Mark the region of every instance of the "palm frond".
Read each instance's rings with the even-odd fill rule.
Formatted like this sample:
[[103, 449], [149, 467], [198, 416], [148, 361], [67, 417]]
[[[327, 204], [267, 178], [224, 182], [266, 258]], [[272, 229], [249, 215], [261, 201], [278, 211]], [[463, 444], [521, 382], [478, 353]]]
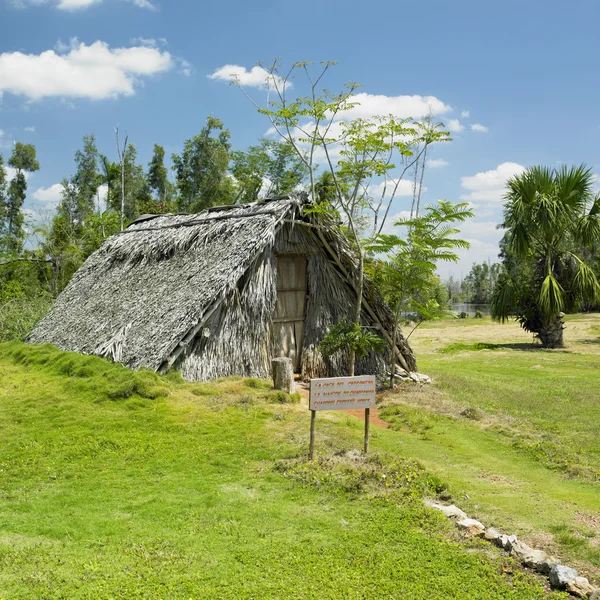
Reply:
[[539, 305], [541, 312], [549, 316], [555, 315], [562, 311], [564, 304], [565, 291], [551, 271], [548, 273], [542, 284], [539, 295]]

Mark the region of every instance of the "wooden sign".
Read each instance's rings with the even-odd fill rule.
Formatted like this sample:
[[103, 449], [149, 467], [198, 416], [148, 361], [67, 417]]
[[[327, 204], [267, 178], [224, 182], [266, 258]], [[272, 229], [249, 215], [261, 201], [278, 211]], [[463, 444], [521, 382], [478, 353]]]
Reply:
[[375, 376], [359, 376], [357, 377], [345, 377], [314, 379], [310, 380], [310, 410], [342, 410], [375, 408]]
[[309, 455], [310, 459], [314, 460], [314, 445], [316, 412], [322, 410], [342, 410], [365, 409], [364, 452], [367, 455], [369, 443], [370, 409], [375, 407], [375, 397], [376, 387], [375, 376], [357, 376], [355, 377], [345, 377], [314, 379], [310, 380], [310, 396], [309, 407], [311, 412], [310, 433], [310, 444]]

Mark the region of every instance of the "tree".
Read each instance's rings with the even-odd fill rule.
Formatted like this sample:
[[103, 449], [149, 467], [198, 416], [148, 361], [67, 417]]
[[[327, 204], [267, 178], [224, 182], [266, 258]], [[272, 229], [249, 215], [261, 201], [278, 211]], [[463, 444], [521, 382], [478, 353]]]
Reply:
[[462, 283], [462, 287], [467, 296], [467, 302], [479, 304], [490, 304], [495, 286], [497, 282], [501, 267], [498, 263], [490, 264], [485, 262], [480, 264], [474, 263], [471, 270]]
[[36, 150], [34, 145], [17, 142], [7, 164], [17, 170], [14, 178], [10, 181], [2, 212], [4, 216], [4, 229], [0, 247], [5, 252], [19, 254], [23, 248], [24, 232], [23, 228], [24, 218], [22, 207], [26, 198], [27, 187], [26, 174], [39, 170], [40, 166], [36, 158]]
[[73, 215], [73, 221], [84, 227], [86, 222], [95, 211], [95, 202], [97, 193], [101, 183], [101, 179], [98, 167], [98, 160], [99, 156], [96, 144], [95, 136], [93, 134], [84, 136], [83, 141], [83, 150], [76, 150], [75, 157], [76, 171], [71, 181], [76, 191], [77, 199], [75, 209]]
[[553, 169], [542, 166], [534, 167], [508, 181], [507, 186], [503, 228], [507, 230], [503, 246], [503, 270], [493, 295], [491, 309], [492, 317], [502, 322], [514, 315], [525, 330], [536, 334], [545, 348], [563, 347], [563, 313], [576, 311], [584, 301], [596, 302], [600, 297], [600, 286], [594, 272], [585, 261], [585, 251], [600, 240], [600, 195], [593, 195], [593, 176], [590, 169], [581, 165], [576, 167]]
[[[449, 140], [449, 133], [443, 130], [443, 124], [396, 118], [392, 115], [364, 119], [344, 120], [342, 115], [356, 106], [354, 95], [359, 85], [352, 81], [339, 93], [319, 89], [323, 78], [335, 63], [329, 61], [321, 63], [321, 69], [314, 75], [309, 61], [296, 63], [286, 72], [281, 73], [279, 61], [275, 61], [266, 70], [267, 106], [258, 105], [245, 91], [246, 96], [263, 115], [267, 116], [275, 132], [292, 147], [308, 172], [310, 198], [314, 204], [314, 211], [342, 214], [344, 221], [344, 230], [358, 257], [357, 267], [353, 274], [353, 284], [357, 299], [351, 320], [366, 338], [368, 331], [361, 329], [365, 258], [364, 239], [372, 238], [382, 232], [401, 181], [432, 143]], [[290, 80], [298, 72], [302, 74], [307, 87], [307, 95], [290, 98]], [[317, 188], [323, 170], [329, 173], [328, 181], [321, 180], [320, 191], [330, 193], [330, 203], [319, 202]], [[349, 374], [353, 376], [357, 343], [349, 346]], [[324, 160], [325, 167], [321, 170], [316, 159]], [[239, 80], [232, 80], [244, 91]]]
[[266, 187], [264, 193], [266, 197], [283, 195], [294, 191], [308, 179], [308, 172], [304, 163], [300, 160], [291, 144], [274, 140], [262, 139], [259, 145], [250, 147], [246, 152], [238, 151], [232, 153], [232, 166], [231, 171], [239, 187], [238, 202], [252, 202], [257, 200], [262, 189]]
[[230, 133], [219, 119], [210, 116], [199, 134], [185, 142], [183, 152], [179, 155], [173, 153], [172, 158], [176, 176], [178, 195], [178, 209], [183, 212], [198, 212], [214, 205], [229, 204], [234, 201], [234, 195], [233, 184], [228, 175], [230, 156]]
[[[435, 275], [436, 264], [440, 261], [456, 262], [459, 258], [454, 249], [469, 247], [469, 242], [453, 237], [461, 231], [454, 227], [454, 223], [463, 222], [475, 215], [466, 203], [453, 204], [447, 201], [439, 201], [437, 205], [428, 205], [423, 216], [397, 220], [395, 225], [406, 230], [404, 237], [393, 235], [379, 235], [370, 247], [371, 251], [388, 252], [387, 260], [378, 262], [378, 268], [373, 270], [373, 277], [378, 284], [394, 314], [393, 326], [390, 336], [395, 343], [398, 338], [401, 316], [409, 311], [416, 312], [420, 317], [419, 325], [423, 320], [438, 317], [445, 312], [447, 307], [441, 304], [438, 297], [440, 285], [439, 280]], [[393, 385], [395, 359], [392, 346], [392, 357], [390, 385]]]

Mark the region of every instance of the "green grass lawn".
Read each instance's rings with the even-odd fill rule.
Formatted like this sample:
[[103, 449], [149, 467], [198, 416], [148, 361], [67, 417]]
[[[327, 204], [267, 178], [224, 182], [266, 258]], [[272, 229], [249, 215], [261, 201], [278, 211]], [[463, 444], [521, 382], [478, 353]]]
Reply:
[[397, 431], [397, 451], [420, 460], [430, 471], [444, 477], [459, 506], [487, 522], [515, 533], [573, 563], [597, 582], [600, 571], [600, 350], [600, 316], [571, 316], [565, 334], [567, 346], [564, 350], [544, 351], [532, 345], [532, 338], [513, 324], [499, 325], [486, 320], [459, 320], [425, 324], [410, 338], [419, 359], [419, 370], [432, 376], [436, 383], [432, 386], [407, 386], [400, 392], [385, 398], [380, 412]]
[[175, 378], [130, 372], [100, 359], [63, 353], [46, 347], [0, 344], [0, 599], [43, 599], [338, 598], [438, 598], [525, 599], [550, 597], [542, 579], [521, 571], [507, 556], [483, 543], [459, 541], [447, 521], [422, 507], [421, 497], [441, 491], [443, 476], [436, 477], [409, 458], [412, 441], [432, 446], [420, 433], [376, 430], [373, 437], [373, 456], [367, 460], [343, 452], [360, 447], [361, 423], [344, 414], [319, 415], [317, 444], [321, 459], [312, 463], [305, 460], [309, 418], [304, 404], [284, 403], [263, 381], [234, 379], [210, 384], [184, 384]]

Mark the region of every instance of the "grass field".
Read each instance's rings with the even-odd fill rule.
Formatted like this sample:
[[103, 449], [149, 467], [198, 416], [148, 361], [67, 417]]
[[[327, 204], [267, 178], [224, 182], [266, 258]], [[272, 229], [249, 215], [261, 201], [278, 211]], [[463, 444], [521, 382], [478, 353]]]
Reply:
[[581, 571], [598, 582], [600, 565], [600, 315], [569, 317], [565, 337], [568, 346], [563, 350], [542, 350], [532, 345], [532, 339], [515, 324], [498, 325], [487, 320], [459, 320], [425, 324], [411, 340], [419, 358], [419, 370], [434, 377], [435, 386], [407, 386], [401, 393], [385, 398], [381, 412], [398, 432], [397, 448], [402, 454], [419, 459], [430, 471], [443, 477], [460, 506], [485, 521], [512, 532], [578, 565]]
[[[176, 378], [131, 372], [102, 360], [13, 343], [0, 345], [0, 599], [43, 599], [336, 598], [433, 598], [528, 599], [564, 596], [549, 592], [543, 579], [522, 571], [509, 557], [481, 542], [463, 542], [443, 518], [422, 507], [421, 498], [443, 491], [447, 474], [452, 494], [462, 494], [470, 482], [433, 459], [435, 436], [455, 435], [457, 449], [470, 435], [511, 440], [467, 421], [423, 413], [434, 427], [410, 425], [373, 431], [372, 454], [368, 461], [349, 451], [361, 447], [361, 422], [346, 414], [319, 415], [317, 446], [321, 459], [311, 464], [305, 460], [309, 419], [305, 404], [271, 391], [268, 382], [236, 379], [208, 384], [184, 384]], [[454, 406], [451, 385], [435, 367], [434, 352], [423, 359], [423, 368], [439, 378], [444, 403]], [[524, 452], [522, 460], [562, 482], [592, 487], [592, 481], [568, 480]], [[489, 512], [492, 502], [484, 495], [480, 503]], [[421, 454], [425, 468], [410, 458]], [[455, 461], [468, 460], [462, 450]], [[426, 330], [418, 343], [426, 345]]]

